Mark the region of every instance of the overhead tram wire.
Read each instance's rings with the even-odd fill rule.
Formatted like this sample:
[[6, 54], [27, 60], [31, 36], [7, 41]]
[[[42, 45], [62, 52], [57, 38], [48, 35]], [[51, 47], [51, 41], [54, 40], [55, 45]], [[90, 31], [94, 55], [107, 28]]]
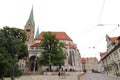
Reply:
[[101, 20], [102, 14], [104, 9], [105, 3], [107, 1], [104, 0], [101, 8], [100, 14], [98, 19], [98, 23], [96, 24], [99, 24]]
[[119, 24], [115, 24], [118, 26], [112, 30], [112, 31], [107, 34], [109, 34], [113, 32], [119, 27], [120, 27], [120, 25]]
[[82, 36], [86, 34], [96, 28], [96, 25], [84, 31], [80, 36]]
[[[85, 56], [87, 54], [90, 49], [95, 49], [96, 47], [95, 48], [96, 44], [97, 44], [105, 38], [105, 36], [104, 36], [97, 41], [90, 47], [88, 47], [88, 49], [85, 55], [84, 53]], [[120, 27], [120, 24], [109, 24], [111, 25], [118, 26], [113, 29], [108, 33], [106, 34], [111, 34], [113, 32], [118, 28]], [[102, 25], [100, 26], [105, 26], [107, 24], [101, 24], [98, 26]], [[107, 25], [109, 25], [108, 23]]]
[[98, 18], [97, 25], [94, 26], [87, 30], [83, 32], [80, 36], [82, 36], [96, 28], [97, 28], [98, 25], [101, 19], [104, 8], [105, 2], [105, 0], [104, 0], [101, 8], [99, 17]]
[[[100, 22], [104, 8], [105, 4], [106, 1], [104, 0], [101, 8], [100, 15], [99, 14], [97, 25], [96, 25], [89, 29], [85, 31], [81, 34], [81, 36], [89, 32], [98, 26], [99, 23], [99, 26], [100, 26], [99, 22], [100, 24]], [[89, 48], [86, 53], [86, 55], [91, 48], [95, 49], [95, 47], [89, 47]], [[100, 40], [101, 40], [101, 39], [100, 38]]]
[[[120, 25], [118, 24], [113, 24], [114, 26], [118, 26], [113, 29], [108, 33], [106, 34], [110, 34], [120, 27]], [[96, 43], [91, 46], [95, 47], [96, 44], [100, 42], [100, 41], [104, 39], [105, 36], [104, 36], [96, 42], [94, 42]], [[105, 25], [103, 24], [102, 24], [103, 26]], [[107, 25], [109, 25], [108, 23]], [[112, 25], [111, 23], [110, 25]]]

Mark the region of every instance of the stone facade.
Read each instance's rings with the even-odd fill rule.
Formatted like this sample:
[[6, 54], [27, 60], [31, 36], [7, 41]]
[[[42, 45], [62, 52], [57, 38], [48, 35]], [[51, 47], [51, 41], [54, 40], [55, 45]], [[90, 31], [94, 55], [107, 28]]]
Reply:
[[102, 58], [101, 59], [102, 64], [104, 68], [104, 73], [112, 76], [116, 76], [119, 72], [120, 75], [120, 36], [114, 37], [109, 37], [107, 34], [106, 36], [107, 46], [107, 50], [106, 55]]
[[98, 61], [96, 57], [91, 57], [89, 58], [82, 58], [82, 63], [84, 72], [85, 71], [90, 71], [95, 70], [93, 71], [98, 71]]
[[[61, 43], [62, 41], [65, 45], [66, 44], [64, 48], [63, 49], [64, 52], [66, 56], [65, 63], [63, 67], [65, 69], [70, 70], [71, 69], [77, 71], [82, 71], [82, 67], [81, 60], [79, 59], [81, 59], [79, 50], [77, 48], [76, 44], [74, 44], [72, 40], [69, 38], [68, 40], [68, 37], [66, 33], [64, 32], [50, 32], [53, 33], [56, 35], [56, 38], [57, 36]], [[34, 44], [29, 48], [29, 58], [32, 59], [30, 58], [34, 56], [39, 57], [41, 55], [42, 51], [39, 46], [39, 44], [41, 40], [42, 39], [36, 39]], [[64, 40], [62, 39], [60, 39], [59, 35], [64, 36]], [[44, 32], [41, 32], [39, 36], [38, 37], [42, 35]], [[57, 67], [56, 68], [57, 70]]]
[[[104, 73], [104, 69], [102, 61], [100, 60], [98, 63], [98, 72]], [[101, 59], [108, 53], [105, 52], [100, 52], [100, 57]]]
[[[27, 40], [26, 43], [28, 46], [29, 55], [26, 61], [23, 60], [25, 59], [19, 60], [18, 66], [19, 64], [20, 69], [24, 70], [24, 72], [40, 72], [44, 69], [41, 68], [44, 68], [39, 66], [37, 61], [39, 56], [41, 55], [42, 50], [40, 48], [39, 44], [41, 40], [42, 39], [37, 39], [37, 35], [34, 40], [35, 29], [35, 25], [33, 13], [33, 8], [32, 8], [29, 18], [24, 28], [25, 31], [27, 36]], [[65, 63], [63, 67], [63, 68], [69, 70], [71, 69], [76, 71], [80, 70], [78, 71], [82, 71], [81, 57], [80, 54], [79, 50], [77, 48], [76, 44], [73, 43], [73, 42], [68, 35], [64, 32], [54, 32], [56, 33], [60, 34], [58, 35], [60, 36], [64, 38], [65, 39], [61, 39], [57, 38], [62, 42], [66, 44], [66, 45], [63, 49], [63, 50], [66, 55]], [[54, 68], [54, 69], [58, 67], [57, 66], [55, 67]]]
[[34, 35], [35, 29], [35, 25], [33, 13], [33, 8], [32, 8], [29, 18], [24, 28], [25, 32], [26, 32], [27, 38], [26, 44], [29, 46], [33, 44], [34, 40]]

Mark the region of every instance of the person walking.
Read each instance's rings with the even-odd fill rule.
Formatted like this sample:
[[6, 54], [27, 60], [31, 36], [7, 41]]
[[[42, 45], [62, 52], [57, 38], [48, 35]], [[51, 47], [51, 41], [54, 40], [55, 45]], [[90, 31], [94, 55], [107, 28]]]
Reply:
[[58, 73], [59, 79], [61, 75], [59, 70]]

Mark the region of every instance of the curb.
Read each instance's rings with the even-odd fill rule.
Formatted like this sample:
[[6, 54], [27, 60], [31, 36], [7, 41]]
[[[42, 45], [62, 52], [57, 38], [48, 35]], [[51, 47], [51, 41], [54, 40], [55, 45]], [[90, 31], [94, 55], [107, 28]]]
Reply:
[[82, 73], [78, 75], [78, 80], [81, 80], [85, 73]]

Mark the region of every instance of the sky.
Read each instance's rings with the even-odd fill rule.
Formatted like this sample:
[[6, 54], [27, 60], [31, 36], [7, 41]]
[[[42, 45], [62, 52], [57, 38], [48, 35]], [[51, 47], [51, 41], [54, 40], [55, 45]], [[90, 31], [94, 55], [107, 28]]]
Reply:
[[[119, 36], [120, 34], [120, 27], [116, 26], [119, 24], [120, 24], [120, 0], [0, 0], [0, 28], [2, 28], [5, 26], [14, 27], [24, 29], [24, 27], [29, 17], [32, 6], [33, 6], [34, 15], [35, 25], [36, 29], [39, 25], [40, 32], [43, 31], [62, 31], [66, 32], [71, 39], [72, 39], [75, 44], [77, 44], [77, 48], [78, 48], [81, 54], [81, 57], [98, 57], [96, 58], [100, 59], [99, 53], [101, 52], [105, 52], [106, 50], [106, 42], [105, 37], [107, 33], [110, 37]], [[99, 24], [103, 24], [103, 26], [98, 26]]]

